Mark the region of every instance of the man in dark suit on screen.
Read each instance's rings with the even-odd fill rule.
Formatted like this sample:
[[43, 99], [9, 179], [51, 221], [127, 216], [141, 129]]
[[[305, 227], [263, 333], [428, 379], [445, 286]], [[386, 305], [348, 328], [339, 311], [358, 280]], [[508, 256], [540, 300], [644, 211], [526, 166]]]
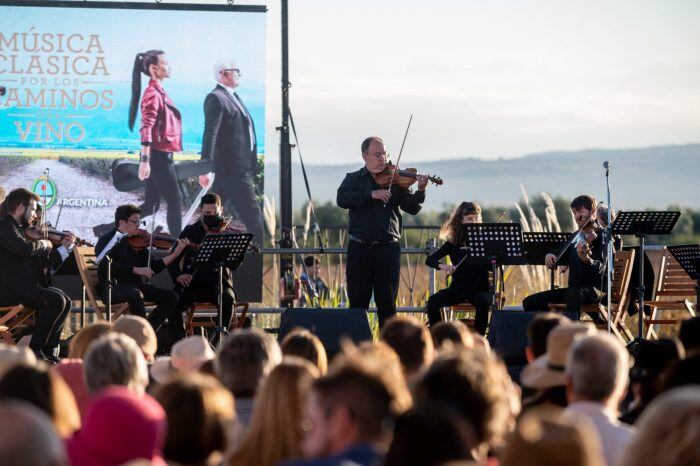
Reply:
[[[202, 160], [211, 160], [215, 176], [212, 190], [221, 196], [224, 206], [231, 205], [248, 231], [260, 238], [263, 230], [262, 213], [255, 193], [253, 176], [258, 170], [256, 138], [253, 120], [245, 105], [235, 91], [239, 84], [241, 73], [233, 61], [215, 64], [215, 76], [218, 84], [207, 96], [204, 103], [205, 125], [201, 150]], [[200, 184], [205, 188], [210, 182], [210, 175], [201, 175]]]

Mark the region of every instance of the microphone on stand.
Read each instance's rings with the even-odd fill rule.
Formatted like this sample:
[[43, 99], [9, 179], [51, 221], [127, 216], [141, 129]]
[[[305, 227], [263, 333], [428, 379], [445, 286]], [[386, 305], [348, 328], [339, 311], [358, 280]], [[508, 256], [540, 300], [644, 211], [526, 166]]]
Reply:
[[604, 161], [603, 163], [603, 167], [606, 171], [606, 177], [610, 176], [609, 175], [610, 165], [609, 161]]
[[4, 86], [0, 86], [0, 97], [5, 95], [6, 93], [6, 88]]

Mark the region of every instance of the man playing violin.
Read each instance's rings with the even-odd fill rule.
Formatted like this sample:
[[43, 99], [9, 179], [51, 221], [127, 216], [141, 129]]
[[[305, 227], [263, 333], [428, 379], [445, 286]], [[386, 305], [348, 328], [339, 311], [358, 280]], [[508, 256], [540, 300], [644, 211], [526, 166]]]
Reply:
[[561, 257], [568, 265], [569, 274], [568, 281], [568, 287], [540, 292], [527, 297], [523, 302], [524, 311], [548, 311], [548, 304], [566, 304], [566, 310], [579, 312], [582, 305], [592, 304], [600, 302], [604, 295], [603, 285], [606, 266], [602, 241], [602, 230], [595, 221], [596, 201], [591, 195], [580, 195], [569, 204], [579, 230], [573, 240], [566, 243], [558, 250], [546, 256], [545, 261], [548, 267], [553, 268], [557, 267], [557, 257]]
[[[204, 267], [195, 269], [192, 265], [192, 260], [197, 254], [193, 251], [186, 251], [179, 260], [172, 262], [168, 268], [176, 284], [175, 290], [178, 294], [180, 313], [184, 312], [193, 302], [199, 302], [218, 303], [218, 273], [215, 267]], [[180, 238], [185, 238], [193, 244], [201, 244], [208, 233], [219, 232], [224, 225], [222, 199], [218, 194], [208, 193], [201, 198], [200, 205], [200, 220], [188, 226], [180, 233]], [[223, 288], [222, 315], [224, 327], [228, 328], [232, 318], [235, 299], [231, 271], [227, 268], [223, 275]]]
[[378, 309], [378, 316], [380, 328], [385, 321], [396, 313], [396, 299], [398, 291], [400, 274], [400, 240], [402, 229], [402, 220], [401, 211], [414, 215], [418, 213], [424, 200], [428, 176], [417, 175], [417, 191], [411, 193], [410, 189], [397, 186], [381, 186], [376, 183], [375, 176], [384, 172], [387, 166], [388, 155], [382, 139], [378, 137], [368, 137], [362, 142], [361, 151], [365, 166], [356, 172], [348, 173], [337, 191], [337, 205], [349, 211], [349, 236], [346, 273], [349, 301], [352, 308], [368, 308], [372, 294]]
[[[122, 205], [115, 210], [115, 228], [98, 239], [95, 251], [98, 257], [115, 236], [119, 234], [120, 238], [105, 255], [111, 258], [111, 276], [114, 282], [112, 289], [112, 303], [128, 302], [131, 313], [146, 318], [145, 301], [152, 301], [156, 306], [147, 318], [157, 334], [167, 318], [175, 332], [178, 339], [185, 336], [182, 315], [178, 313], [178, 295], [173, 291], [162, 289], [144, 282], [158, 273], [175, 261], [189, 243], [186, 239], [178, 240], [174, 251], [161, 259], [152, 258], [148, 267], [149, 253], [146, 247], [138, 249], [131, 246], [128, 240], [129, 235], [136, 235], [141, 223], [141, 210], [133, 205]], [[102, 293], [102, 300], [107, 303], [107, 273], [108, 261], [102, 258], [98, 267], [98, 288]]]
[[30, 241], [23, 230], [34, 222], [39, 196], [21, 187], [9, 193], [5, 201], [5, 214], [0, 217], [0, 305], [11, 305], [22, 304], [36, 311], [36, 324], [29, 346], [39, 359], [52, 363], [58, 362], [59, 339], [66, 319], [71, 309], [71, 300], [62, 290], [48, 286], [44, 269], [52, 248], [52, 243], [46, 239]]

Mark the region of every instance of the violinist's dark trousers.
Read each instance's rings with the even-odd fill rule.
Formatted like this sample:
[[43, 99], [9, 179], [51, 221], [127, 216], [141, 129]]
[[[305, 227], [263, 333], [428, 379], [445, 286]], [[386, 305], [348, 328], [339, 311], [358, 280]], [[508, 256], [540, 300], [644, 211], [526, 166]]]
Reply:
[[55, 288], [36, 287], [21, 300], [22, 304], [36, 311], [36, 323], [29, 346], [34, 352], [43, 351], [46, 355], [50, 354], [57, 355], [53, 352], [59, 345], [60, 337], [65, 321], [71, 310], [71, 299], [62, 290]]
[[176, 237], [180, 234], [182, 227], [182, 199], [178, 179], [174, 168], [174, 164], [171, 153], [165, 153], [152, 149], [150, 162], [151, 168], [150, 177], [146, 180], [145, 199], [141, 207], [142, 216], [147, 216], [152, 214], [154, 205], [155, 205], [158, 212], [161, 201], [164, 198], [167, 204], [167, 222], [170, 234]]
[[229, 174], [217, 173], [212, 186], [211, 191], [220, 195], [224, 206], [230, 205], [234, 208], [241, 222], [246, 226], [246, 230], [254, 235], [261, 236], [263, 231], [263, 226], [262, 213], [259, 202], [256, 196], [252, 178], [250, 174], [240, 173]]
[[[175, 289], [179, 296], [179, 301], [178, 305], [179, 309], [178, 315], [182, 315], [194, 302], [204, 302], [216, 305], [218, 304], [218, 285], [215, 283], [193, 283], [185, 289], [179, 286]], [[228, 329], [232, 319], [235, 300], [235, 292], [229, 287], [224, 285], [224, 292], [222, 295], [222, 322], [224, 327]]]
[[444, 307], [466, 302], [471, 303], [476, 308], [475, 325], [475, 329], [480, 335], [485, 335], [488, 324], [489, 307], [491, 299], [491, 294], [487, 291], [483, 291], [461, 290], [451, 286], [435, 293], [428, 299], [427, 310], [430, 327], [442, 320], [440, 311]]
[[385, 321], [396, 314], [396, 300], [399, 286], [400, 272], [400, 244], [397, 242], [369, 245], [350, 240], [348, 246], [346, 272], [349, 302], [351, 308], [368, 308], [373, 292], [378, 311], [379, 326], [383, 327]]
[[594, 287], [583, 287], [572, 286], [565, 288], [560, 288], [545, 291], [534, 294], [525, 298], [523, 302], [523, 307], [525, 311], [548, 311], [548, 304], [566, 304], [566, 310], [579, 313], [582, 305], [592, 304], [601, 302], [604, 295], [601, 291]]
[[[112, 303], [115, 304], [127, 302], [131, 313], [141, 317], [147, 318], [156, 333], [167, 319], [178, 331], [178, 336], [184, 337], [184, 324], [182, 319], [182, 315], [177, 312], [178, 308], [178, 296], [174, 291], [163, 289], [147, 284], [122, 284], [116, 283], [112, 289]], [[153, 302], [156, 306], [147, 317], [145, 306], [147, 301]], [[107, 303], [107, 290], [105, 290], [102, 297], [103, 302]]]

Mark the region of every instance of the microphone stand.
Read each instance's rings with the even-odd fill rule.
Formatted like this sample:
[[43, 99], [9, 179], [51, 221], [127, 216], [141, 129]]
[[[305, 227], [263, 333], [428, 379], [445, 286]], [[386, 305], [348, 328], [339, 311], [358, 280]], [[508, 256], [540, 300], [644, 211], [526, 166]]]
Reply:
[[612, 236], [612, 210], [610, 188], [610, 165], [608, 161], [606, 161], [602, 164], [605, 170], [606, 186], [607, 218], [607, 225], [604, 231], [604, 242], [606, 250], [606, 261], [607, 271], [606, 275], [607, 283], [607, 319], [608, 333], [611, 333], [611, 318], [612, 314], [611, 310], [612, 290], [612, 285], [614, 269], [614, 263], [613, 252], [614, 242]]

